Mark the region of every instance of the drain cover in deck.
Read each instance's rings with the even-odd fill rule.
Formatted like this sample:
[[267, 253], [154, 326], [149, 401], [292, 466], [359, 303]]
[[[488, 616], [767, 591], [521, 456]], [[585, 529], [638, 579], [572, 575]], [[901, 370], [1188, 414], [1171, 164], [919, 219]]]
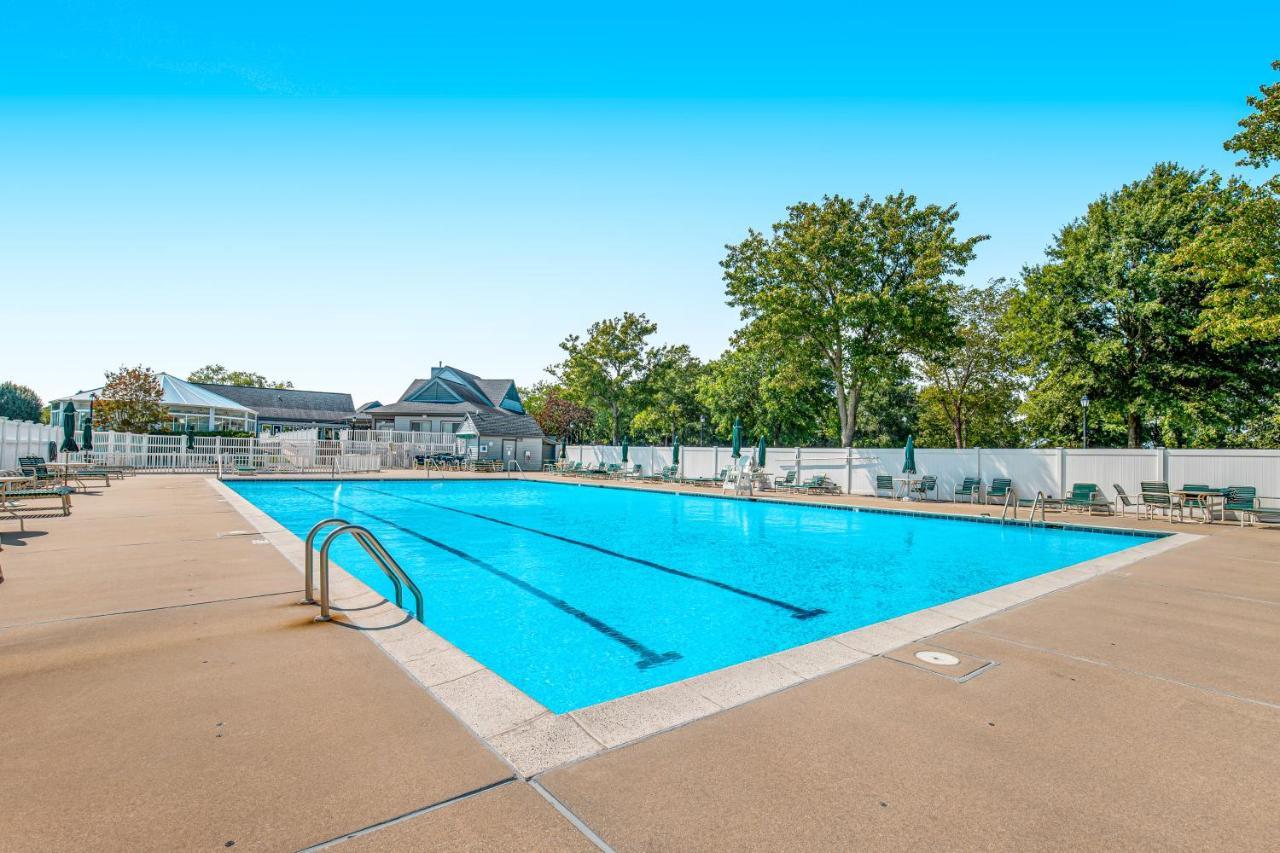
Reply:
[[965, 681], [994, 665], [992, 661], [967, 655], [956, 651], [920, 643], [913, 643], [887, 653], [884, 657], [958, 681]]

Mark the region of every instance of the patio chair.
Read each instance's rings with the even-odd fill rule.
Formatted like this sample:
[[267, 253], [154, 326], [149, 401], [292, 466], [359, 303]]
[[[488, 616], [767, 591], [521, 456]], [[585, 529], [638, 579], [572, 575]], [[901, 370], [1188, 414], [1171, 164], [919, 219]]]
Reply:
[[1165, 512], [1172, 523], [1175, 512], [1180, 521], [1183, 520], [1183, 505], [1180, 499], [1170, 494], [1168, 482], [1160, 481], [1142, 481], [1141, 486], [1141, 499], [1149, 519], [1156, 512]]
[[40, 457], [19, 457], [18, 464], [22, 473], [30, 477], [38, 483], [47, 482], [58, 482], [62, 479], [59, 474], [48, 471], [44, 460]]
[[929, 492], [936, 492], [937, 484], [937, 477], [934, 475], [923, 475], [919, 481], [911, 485], [911, 494], [917, 496], [922, 500], [929, 500]]
[[1229, 486], [1224, 505], [1224, 511], [1231, 511], [1236, 513], [1240, 520], [1241, 527], [1245, 526], [1247, 520], [1255, 516], [1259, 511], [1260, 506], [1257, 496], [1255, 487], [1249, 486]]
[[635, 463], [628, 469], [624, 469], [622, 473], [622, 479], [643, 479], [643, 471], [641, 463]]
[[1090, 483], [1077, 483], [1073, 485], [1071, 495], [1061, 500], [1064, 507], [1090, 511], [1090, 514], [1102, 509], [1108, 514], [1112, 514], [1113, 510], [1111, 503], [1105, 497], [1096, 484]]
[[1119, 484], [1113, 484], [1113, 489], [1117, 495], [1115, 506], [1120, 515], [1124, 515], [1127, 509], [1131, 507], [1135, 509], [1135, 515], [1141, 512], [1142, 505], [1140, 500], [1135, 501], [1132, 496], [1129, 496]]
[[876, 496], [880, 497], [882, 492], [888, 492], [888, 497], [893, 498], [896, 493], [895, 483], [893, 477], [889, 475], [876, 475]]
[[994, 502], [1004, 504], [1013, 488], [1011, 479], [1007, 478], [993, 478], [990, 486], [986, 491], [986, 503], [990, 503]]
[[772, 486], [775, 490], [788, 491], [794, 487], [796, 480], [797, 471], [793, 469], [788, 471], [784, 477], [774, 477]]
[[962, 496], [966, 497], [971, 503], [976, 501], [981, 496], [981, 479], [974, 477], [965, 477], [962, 484], [959, 487], [953, 486], [953, 502], [958, 502], [958, 498]]

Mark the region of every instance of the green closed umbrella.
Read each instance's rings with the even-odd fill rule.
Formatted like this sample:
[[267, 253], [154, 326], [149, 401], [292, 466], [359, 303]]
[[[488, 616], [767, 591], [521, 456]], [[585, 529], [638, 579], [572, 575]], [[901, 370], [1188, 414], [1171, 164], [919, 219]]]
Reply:
[[758, 443], [757, 450], [757, 463], [762, 469], [765, 465], [766, 459], [766, 441], [764, 436], [761, 436]]
[[740, 419], [735, 418], [732, 430], [732, 458], [737, 459], [741, 457], [741, 435], [742, 429]]
[[563, 460], [567, 458], [567, 435], [562, 436], [559, 458]]
[[60, 449], [64, 452], [77, 453], [79, 449], [75, 440], [76, 414], [76, 410], [73, 403], [69, 399], [65, 405], [63, 411], [63, 425], [64, 439]]
[[680, 445], [678, 434], [673, 434], [672, 457], [672, 465], [678, 465], [679, 461]]
[[903, 473], [910, 474], [915, 474], [917, 471], [915, 457], [915, 450], [913, 436], [909, 435], [905, 447], [904, 456]]
[[628, 438], [624, 436], [621, 446], [621, 461], [624, 465], [628, 462], [629, 444]]
[[81, 449], [85, 451], [90, 451], [93, 449], [92, 440], [92, 422], [90, 418], [86, 418], [82, 433]]

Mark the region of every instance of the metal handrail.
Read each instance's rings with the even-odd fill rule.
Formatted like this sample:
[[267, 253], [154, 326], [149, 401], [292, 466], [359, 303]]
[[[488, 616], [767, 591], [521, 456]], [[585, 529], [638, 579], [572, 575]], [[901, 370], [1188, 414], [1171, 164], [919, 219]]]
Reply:
[[321, 613], [315, 621], [330, 621], [332, 617], [329, 590], [329, 551], [335, 541], [344, 533], [350, 533], [393, 582], [396, 605], [403, 608], [403, 586], [408, 586], [415, 599], [415, 616], [419, 622], [424, 622], [424, 597], [416, 584], [390, 555], [371, 531], [360, 525], [345, 523], [327, 535], [320, 549], [320, 601]]
[[310, 530], [305, 539], [304, 580], [304, 599], [299, 603], [313, 605], [318, 603], [313, 597], [314, 585], [313, 580], [314, 576], [313, 567], [314, 545], [315, 539], [321, 530], [332, 525], [345, 525], [349, 523], [343, 518], [331, 517], [316, 523]]
[[1011, 505], [1013, 509], [1013, 519], [1017, 520], [1017, 513], [1018, 501], [1016, 495], [1016, 490], [1011, 484], [1006, 491], [1004, 503], [1001, 516], [1001, 523], [1006, 522], [1006, 516]]

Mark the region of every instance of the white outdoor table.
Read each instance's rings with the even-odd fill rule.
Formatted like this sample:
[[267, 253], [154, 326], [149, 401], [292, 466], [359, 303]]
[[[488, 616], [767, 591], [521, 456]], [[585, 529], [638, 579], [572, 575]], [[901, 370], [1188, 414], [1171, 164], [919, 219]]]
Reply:
[[67, 486], [71, 486], [69, 481], [72, 477], [76, 480], [78, 487], [82, 490], [87, 490], [87, 486], [78, 476], [77, 471], [82, 468], [91, 467], [92, 463], [85, 462], [56, 461], [44, 463], [46, 468], [57, 469], [61, 469], [63, 484]]
[[[1226, 495], [1216, 491], [1188, 490], [1183, 489], [1179, 490], [1171, 490], [1170, 494], [1176, 496], [1181, 499], [1184, 509], [1201, 509], [1203, 517], [1199, 523], [1210, 524], [1214, 521], [1213, 515], [1216, 504], [1217, 505], [1220, 518], [1225, 518], [1225, 509]], [[1200, 502], [1200, 507], [1188, 507], [1189, 499]]]
[[894, 482], [898, 484], [895, 490], [895, 497], [900, 499], [910, 501], [914, 499], [911, 496], [911, 489], [913, 485], [921, 482], [923, 478], [920, 476], [911, 476], [909, 477], [894, 477]]

